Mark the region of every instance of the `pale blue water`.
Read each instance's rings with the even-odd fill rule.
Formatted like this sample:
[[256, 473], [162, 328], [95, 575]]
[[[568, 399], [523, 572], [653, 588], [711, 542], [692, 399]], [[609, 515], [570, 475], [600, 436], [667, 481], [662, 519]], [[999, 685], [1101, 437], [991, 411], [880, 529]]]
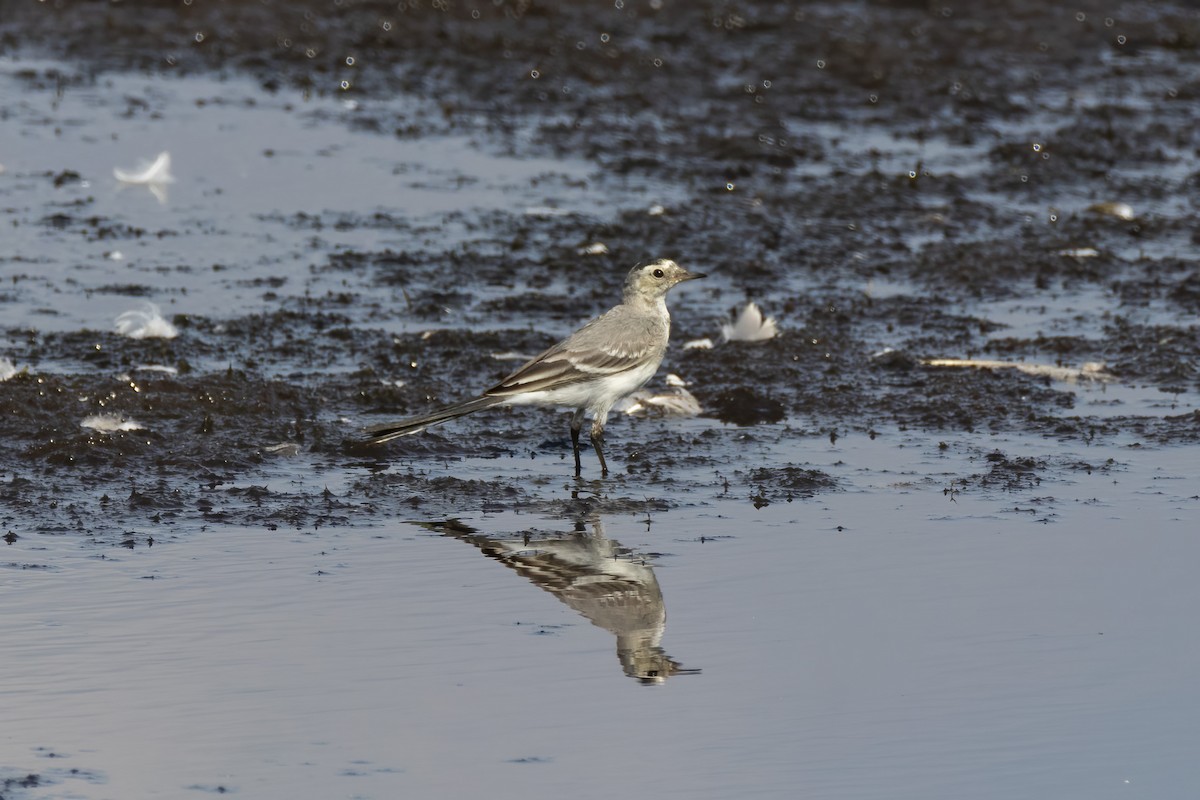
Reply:
[[[50, 784], [17, 797], [184, 797], [220, 786], [240, 796], [396, 797], [400, 796], [607, 797], [617, 781], [632, 796], [899, 798], [958, 797], [1184, 797], [1197, 780], [1194, 670], [1200, 643], [1190, 612], [1200, 600], [1193, 455], [1181, 449], [1091, 450], [1014, 437], [961, 436], [948, 447], [895, 433], [812, 443], [793, 454], [845, 480], [846, 491], [755, 510], [745, 498], [698, 493], [670, 512], [600, 518], [603, 535], [649, 558], [667, 613], [661, 646], [682, 667], [702, 670], [646, 687], [624, 675], [611, 634], [478, 549], [400, 520], [372, 528], [272, 532], [222, 527], [166, 537], [150, 548], [102, 549], [68, 537], [26, 536], [3, 550], [0, 689], [5, 718], [0, 755], [9, 775], [39, 772]], [[987, 471], [982, 455], [992, 449], [1054, 459], [1118, 457], [1109, 472], [1076, 472], [1027, 490], [944, 493], [948, 476]], [[575, 521], [467, 512], [462, 522], [496, 539], [572, 534]], [[484, 477], [507, 466], [496, 461], [459, 465], [456, 475]]]
[[[109, 286], [139, 284], [155, 287], [149, 298], [168, 313], [222, 316], [256, 312], [275, 305], [262, 298], [269, 289], [283, 297], [319, 296], [344, 290], [342, 273], [325, 269], [329, 254], [344, 250], [405, 251], [430, 247], [437, 253], [470, 235], [463, 222], [499, 210], [533, 214], [581, 214], [603, 219], [630, 205], [645, 207], [679, 198], [677, 187], [647, 187], [644, 181], [606, 178], [604, 191], [595, 191], [596, 167], [581, 159], [515, 158], [499, 143], [442, 133], [436, 125], [422, 137], [398, 137], [352, 127], [358, 117], [423, 120], [437, 115], [426, 103], [404, 96], [349, 105], [340, 98], [284, 91], [268, 94], [247, 78], [175, 78], [113, 74], [56, 91], [53, 85], [32, 89], [15, 76], [23, 70], [71, 69], [52, 62], [0, 60], [0, 93], [14, 100], [0, 118], [0, 201], [11, 214], [1, 239], [10, 262], [5, 276], [18, 275], [0, 306], [5, 326], [26, 325], [40, 330], [111, 329], [113, 318], [134, 305], [128, 297], [97, 291]], [[113, 175], [114, 167], [130, 171], [164, 151], [170, 152], [174, 181], [163, 186], [161, 201], [145, 186], [121, 184]], [[118, 227], [122, 235], [107, 238], [77, 222], [64, 230], [43, 224], [50, 211]], [[143, 231], [139, 236], [125, 235], [126, 226]], [[78, 174], [53, 184], [66, 170]]]

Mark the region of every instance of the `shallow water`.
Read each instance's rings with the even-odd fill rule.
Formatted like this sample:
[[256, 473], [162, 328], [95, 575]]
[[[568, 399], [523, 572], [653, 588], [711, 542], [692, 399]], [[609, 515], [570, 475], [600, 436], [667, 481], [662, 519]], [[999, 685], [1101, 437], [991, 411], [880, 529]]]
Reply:
[[[409, 96], [357, 101], [284, 90], [266, 93], [252, 81], [240, 77], [90, 76], [55, 62], [0, 59], [0, 93], [19, 99], [0, 120], [4, 171], [0, 178], [0, 199], [14, 212], [4, 240], [14, 267], [4, 304], [4, 326], [26, 326], [45, 331], [110, 330], [117, 315], [140, 304], [129, 296], [153, 300], [168, 314], [228, 315], [263, 311], [286, 298], [321, 296], [346, 290], [344, 275], [326, 268], [327, 254], [365, 249], [407, 250], [425, 244], [447, 247], [474, 235], [464, 223], [488, 212], [515, 210], [533, 215], [566, 214], [611, 215], [621, 204], [645, 202], [647, 187], [634, 180], [623, 195], [619, 181], [606, 181], [603, 193], [589, 190], [596, 167], [581, 159], [504, 156], [502, 144], [426, 128], [437, 109]], [[120, 183], [112, 169], [130, 170], [165, 151], [171, 154], [173, 181], [155, 188]], [[420, 126], [418, 135], [383, 135], [373, 128], [355, 130], [356, 114]], [[671, 201], [678, 192], [664, 188], [650, 195], [654, 202]], [[64, 216], [48, 225], [47, 208]], [[40, 76], [63, 74], [73, 77], [57, 82]]]
[[[809, 462], [845, 479], [846, 491], [749, 510], [740, 497], [694, 496], [670, 512], [572, 520], [469, 514], [444, 534], [407, 522], [301, 532], [219, 527], [114, 550], [63, 537], [25, 536], [4, 550], [2, 676], [7, 774], [38, 773], [44, 783], [30, 797], [173, 797], [216, 792], [355, 797], [604, 795], [616, 769], [638, 792], [699, 797], [782, 796], [799, 789], [826, 797], [1174, 796], [1194, 779], [1194, 665], [1200, 639], [1179, 612], [1200, 601], [1190, 565], [1200, 553], [1192, 522], [1199, 508], [1182, 454], [1133, 448], [1096, 453], [1006, 437], [962, 437], [944, 449], [917, 437], [882, 437], [812, 446]], [[666, 611], [663, 651], [688, 670], [648, 688], [625, 676], [613, 635], [451, 532], [502, 542], [533, 535], [529, 547], [577, 536], [618, 540], [657, 582]], [[1019, 490], [953, 489], [954, 476], [986, 468], [982, 451], [1014, 449], [1029, 457], [1097, 461], [1095, 470]]]

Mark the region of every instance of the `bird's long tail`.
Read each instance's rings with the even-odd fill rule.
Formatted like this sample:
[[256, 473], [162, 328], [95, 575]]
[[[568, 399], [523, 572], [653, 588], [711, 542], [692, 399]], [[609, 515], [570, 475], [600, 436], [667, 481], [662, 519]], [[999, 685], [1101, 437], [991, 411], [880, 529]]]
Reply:
[[426, 415], [393, 422], [370, 426], [365, 429], [369, 444], [379, 444], [400, 437], [421, 432], [427, 428], [504, 402], [504, 398], [484, 396], [476, 399], [444, 408]]

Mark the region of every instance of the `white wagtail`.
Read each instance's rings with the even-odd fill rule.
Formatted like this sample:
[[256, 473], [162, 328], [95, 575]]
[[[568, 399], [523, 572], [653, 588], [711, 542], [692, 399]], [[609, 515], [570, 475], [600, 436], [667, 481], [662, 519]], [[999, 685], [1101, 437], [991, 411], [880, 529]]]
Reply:
[[573, 533], [523, 531], [514, 536], [491, 536], [455, 520], [422, 524], [477, 547], [482, 554], [501, 563], [555, 597], [599, 627], [615, 635], [617, 654], [624, 672], [644, 684], [660, 684], [674, 675], [701, 673], [699, 669], [686, 669], [666, 653], [662, 645], [667, 618], [662, 591], [653, 569], [646, 559], [604, 535], [602, 520], [598, 514], [587, 520], [594, 530], [588, 533], [583, 519], [577, 520]]
[[680, 282], [705, 277], [682, 268], [672, 260], [663, 259], [631, 269], [625, 282], [622, 303], [587, 324], [556, 345], [537, 356], [477, 398], [415, 418], [367, 427], [371, 443], [380, 443], [422, 431], [428, 427], [496, 405], [536, 405], [572, 407], [571, 434], [577, 477], [581, 472], [579, 439], [586, 411], [592, 414], [590, 437], [604, 475], [608, 472], [602, 449], [603, 431], [612, 405], [643, 386], [656, 372], [666, 352], [671, 321], [665, 302], [666, 292]]

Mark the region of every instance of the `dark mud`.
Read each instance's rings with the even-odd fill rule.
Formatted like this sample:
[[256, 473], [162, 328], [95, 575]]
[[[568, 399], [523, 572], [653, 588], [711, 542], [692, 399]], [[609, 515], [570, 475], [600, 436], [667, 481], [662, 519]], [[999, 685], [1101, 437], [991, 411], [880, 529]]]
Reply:
[[[27, 92], [62, 92], [112, 73], [252, 75], [267, 96], [288, 86], [356, 101], [412, 93], [438, 113], [363, 110], [346, 128], [399, 140], [466, 132], [516, 156], [586, 157], [603, 172], [586, 190], [603, 195], [608, 181], [671, 185], [682, 199], [656, 214], [630, 207], [610, 217], [512, 211], [446, 214], [453, 238], [390, 215], [260, 213], [261, 223], [310, 235], [311, 249], [295, 257], [339, 288], [311, 294], [290, 266], [241, 284], [265, 303], [265, 312], [174, 316], [178, 339], [136, 341], [96, 330], [58, 332], [4, 325], [1, 353], [27, 371], [0, 384], [0, 526], [140, 541], [173, 522], [301, 527], [510, 508], [573, 517], [598, 511], [642, 514], [731, 492], [756, 504], [797, 500], [834, 488], [833, 478], [789, 461], [790, 446], [851, 432], [1018, 433], [1089, 443], [1133, 437], [1162, 447], [1200, 443], [1200, 269], [1194, 219], [1200, 203], [1200, 15], [1185, 3], [1161, 3], [1122, 18], [1100, 3], [1011, 2], [969, 11], [939, 4], [377, 3], [351, 2], [3, 4], [0, 55], [57, 59], [60, 65], [19, 73]], [[609, 436], [611, 480], [572, 483], [566, 417], [535, 410], [502, 411], [374, 450], [356, 444], [360, 426], [459, 399], [512, 369], [497, 353], [534, 353], [615, 300], [622, 274], [635, 261], [662, 254], [712, 274], [673, 299], [676, 344], [663, 367], [689, 381], [711, 425], [615, 420]], [[923, 367], [930, 357], [982, 358], [1076, 366], [1097, 361], [1144, 402], [1081, 408], [1078, 387], [1014, 372]], [[19, 212], [44, 235], [128, 245], [184, 232], [98, 217], [84, 198]], [[716, 319], [744, 298], [757, 300], [781, 325], [776, 340], [683, 351], [678, 342], [716, 334]], [[1025, 487], [1042, 471], [1072, 468], [1002, 455], [985, 474], [961, 478], [994, 488]], [[240, 270], [198, 255], [196, 263], [170, 265], [160, 283], [115, 280], [98, 291], [134, 298], [170, 292], [171, 272]], [[406, 248], [329, 249], [321, 237], [348, 228], [404, 234]], [[1, 257], [0, 313], [39, 278], [37, 265]], [[135, 419], [144, 429], [105, 434], [80, 428], [81, 417], [101, 413]], [[36, 179], [58, 188], [79, 182], [75, 164]], [[442, 466], [472, 459], [472, 478], [448, 476]], [[128, 97], [129, 114], [149, 113], [154, 101]], [[579, 248], [599, 240], [609, 252], [582, 258]], [[176, 374], [138, 371], [145, 363], [174, 367]]]
[[[0, 774], [0, 800], [10, 800], [35, 796], [44, 796], [47, 790], [59, 790], [68, 785], [75, 791], [105, 784], [105, 776], [101, 773], [77, 768], [57, 767], [35, 772], [22, 772], [5, 768]], [[38, 758], [50, 760], [60, 759], [65, 760], [71, 757], [44, 747], [31, 748]]]

